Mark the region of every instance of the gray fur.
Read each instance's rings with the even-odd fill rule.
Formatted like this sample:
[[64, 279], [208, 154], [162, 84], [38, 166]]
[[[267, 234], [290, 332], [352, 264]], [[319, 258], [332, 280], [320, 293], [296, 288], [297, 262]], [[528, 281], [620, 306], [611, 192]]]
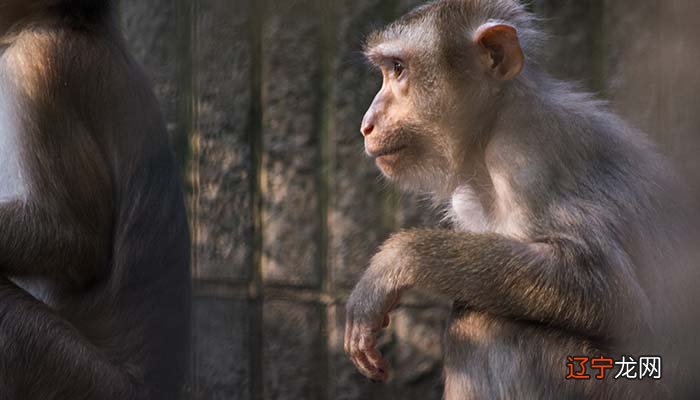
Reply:
[[[445, 352], [446, 399], [627, 399], [690, 398], [695, 390], [682, 374], [691, 372], [697, 351], [688, 346], [696, 318], [694, 291], [698, 280], [689, 245], [697, 236], [682, 183], [646, 136], [610, 113], [605, 103], [577, 90], [573, 85], [553, 79], [542, 70], [537, 59], [543, 36], [536, 30], [536, 19], [513, 0], [442, 0], [423, 6], [371, 38], [366, 52], [371, 56], [384, 41], [400, 42], [404, 36], [439, 37], [439, 42], [418, 45], [425, 51], [414, 56], [414, 97], [420, 92], [422, 78], [440, 89], [433, 96], [447, 96], [458, 88], [462, 108], [426, 111], [422, 114], [431, 126], [451, 118], [450, 129], [424, 129], [423, 140], [405, 143], [450, 143], [458, 147], [447, 170], [428, 165], [413, 166], [386, 175], [405, 189], [433, 193], [436, 202], [452, 201], [452, 217], [459, 230], [411, 230], [397, 233], [383, 245], [348, 301], [347, 351], [363, 373], [378, 380], [385, 378], [385, 366], [372, 350], [378, 326], [402, 292], [412, 287], [456, 301], [446, 337]], [[504, 83], [489, 78], [474, 60], [475, 49], [466, 33], [491, 20], [515, 26], [526, 56], [526, 67], [516, 79]], [[663, 355], [665, 379], [657, 380], [565, 381], [567, 356], [626, 355]], [[397, 135], [398, 129], [382, 132], [379, 121], [374, 136], [365, 140], [378, 141], [381, 135]], [[474, 219], [485, 218], [487, 230], [474, 229]], [[425, 93], [422, 108], [436, 100]], [[472, 195], [458, 197], [469, 186]]]

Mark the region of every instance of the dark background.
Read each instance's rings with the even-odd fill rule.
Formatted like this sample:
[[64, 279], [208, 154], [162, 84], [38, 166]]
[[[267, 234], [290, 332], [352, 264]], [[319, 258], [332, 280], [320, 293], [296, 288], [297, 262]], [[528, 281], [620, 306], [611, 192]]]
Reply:
[[[356, 373], [342, 352], [343, 301], [378, 244], [399, 227], [434, 224], [417, 199], [397, 194], [383, 182], [371, 161], [365, 158], [358, 124], [380, 83], [379, 75], [366, 70], [360, 51], [363, 37], [419, 2], [412, 0], [260, 1], [246, 0], [121, 0], [121, 17], [131, 48], [153, 79], [186, 183], [193, 240], [193, 336], [191, 382], [192, 399], [438, 399], [440, 391], [440, 338], [448, 308], [412, 294], [394, 317], [384, 348], [396, 369], [389, 384], [371, 384]], [[674, 158], [695, 185], [700, 175], [700, 80], [697, 69], [700, 59], [700, 7], [692, 0], [535, 0], [528, 6], [543, 17], [543, 24], [552, 35], [548, 49], [550, 70], [557, 76], [580, 81], [585, 88], [610, 101], [614, 109], [655, 138], [665, 153]]]

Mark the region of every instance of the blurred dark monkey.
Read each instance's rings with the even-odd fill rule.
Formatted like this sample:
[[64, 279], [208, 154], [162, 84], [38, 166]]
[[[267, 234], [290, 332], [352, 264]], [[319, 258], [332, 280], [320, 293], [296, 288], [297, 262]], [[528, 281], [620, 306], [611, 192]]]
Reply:
[[0, 0], [0, 399], [176, 399], [185, 376], [189, 334], [189, 238], [179, 173], [170, 149], [159, 106], [141, 70], [128, 53], [117, 25], [113, 2], [86, 0]]
[[[697, 291], [697, 269], [690, 261], [688, 239], [693, 237], [683, 184], [645, 136], [608, 111], [605, 104], [546, 74], [538, 63], [543, 42], [532, 15], [514, 0], [441, 0], [420, 7], [368, 40], [366, 55], [381, 72], [385, 81], [362, 122], [366, 150], [387, 178], [404, 189], [432, 194], [437, 203], [446, 203], [456, 230], [422, 229], [399, 232], [385, 242], [347, 302], [346, 351], [360, 371], [373, 380], [387, 379], [387, 366], [376, 346], [376, 337], [405, 290], [416, 287], [456, 302], [445, 339], [445, 399], [450, 400], [477, 399], [627, 399], [690, 398], [692, 388], [682, 375], [695, 373], [690, 367], [699, 351], [689, 345], [696, 332], [696, 305], [690, 295]], [[662, 379], [614, 380], [610, 371], [606, 380], [567, 380], [567, 356], [603, 356], [663, 356]]]

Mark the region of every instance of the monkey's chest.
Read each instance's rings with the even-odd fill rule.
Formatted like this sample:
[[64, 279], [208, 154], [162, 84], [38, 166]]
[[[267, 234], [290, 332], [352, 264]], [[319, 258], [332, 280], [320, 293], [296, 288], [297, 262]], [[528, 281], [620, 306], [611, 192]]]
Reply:
[[491, 232], [515, 238], [524, 238], [525, 227], [529, 224], [523, 212], [511, 194], [501, 188], [502, 199], [495, 200], [493, 204], [483, 202], [475, 190], [470, 185], [462, 185], [452, 195], [449, 213], [455, 229], [460, 231], [480, 233]]
[[0, 78], [0, 203], [10, 201], [24, 196], [27, 190], [27, 186], [21, 164], [21, 153], [20, 130], [17, 106], [17, 102], [6, 88], [2, 87], [3, 82]]
[[450, 215], [455, 228], [461, 231], [478, 232], [485, 232], [491, 229], [491, 225], [485, 209], [473, 189], [469, 186], [464, 185], [458, 188], [453, 194], [451, 201]]

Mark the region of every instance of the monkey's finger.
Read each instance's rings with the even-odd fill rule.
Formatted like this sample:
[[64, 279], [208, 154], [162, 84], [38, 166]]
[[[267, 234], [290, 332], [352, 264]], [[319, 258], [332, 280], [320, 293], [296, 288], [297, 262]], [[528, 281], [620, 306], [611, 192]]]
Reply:
[[376, 369], [364, 355], [357, 358], [357, 362], [355, 364], [360, 372], [366, 377], [374, 381], [385, 381], [387, 376], [386, 372], [383, 370]]
[[381, 354], [377, 351], [376, 346], [376, 339], [374, 335], [363, 333], [359, 334], [359, 343], [358, 347], [361, 352], [365, 354], [369, 360], [373, 362], [373, 365], [377, 361], [381, 359]]
[[351, 316], [348, 316], [346, 322], [345, 326], [344, 343], [344, 349], [346, 354], [351, 355], [351, 340], [352, 336], [351, 335], [353, 328], [353, 321]]
[[377, 372], [372, 366], [363, 353], [359, 353], [351, 358], [352, 362], [361, 374], [370, 379], [375, 380], [380, 380], [379, 374]]
[[376, 369], [385, 369], [386, 364], [380, 351], [373, 347], [362, 351], [367, 359], [369, 360]]
[[373, 335], [364, 334], [360, 337], [359, 348], [371, 365], [374, 371], [379, 378], [379, 380], [385, 380], [387, 376], [387, 365], [380, 351], [376, 347], [376, 337]]
[[359, 347], [360, 337], [358, 333], [358, 329], [356, 325], [351, 323], [352, 324], [348, 324], [346, 331], [346, 338], [345, 347], [347, 353], [355, 363], [363, 354]]
[[378, 380], [385, 381], [388, 376], [388, 365], [384, 359], [380, 351], [373, 347], [363, 353], [371, 365], [375, 374], [378, 378]]
[[372, 330], [356, 325], [353, 330], [351, 341], [351, 348], [355, 356], [362, 366], [366, 376], [374, 380], [384, 381], [387, 376], [386, 372], [387, 368], [381, 354], [376, 348], [376, 337]]

